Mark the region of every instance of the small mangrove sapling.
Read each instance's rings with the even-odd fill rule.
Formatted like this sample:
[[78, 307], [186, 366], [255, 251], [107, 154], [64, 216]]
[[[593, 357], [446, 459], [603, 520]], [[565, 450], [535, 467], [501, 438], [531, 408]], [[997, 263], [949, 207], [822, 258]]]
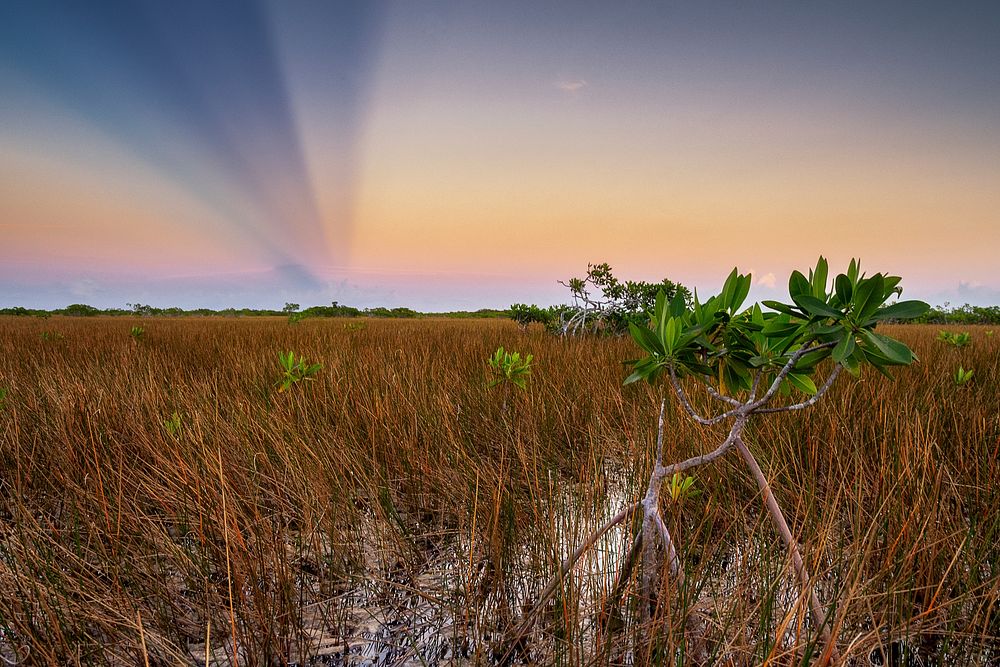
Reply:
[[[685, 576], [675, 543], [660, 512], [660, 491], [666, 480], [672, 497], [681, 475], [692, 468], [713, 462], [736, 449], [758, 486], [767, 511], [788, 552], [804, 598], [808, 600], [814, 626], [819, 630], [824, 647], [820, 663], [837, 656], [836, 642], [794, 536], [759, 463], [744, 440], [747, 423], [762, 415], [802, 410], [816, 404], [831, 387], [843, 369], [856, 376], [868, 365], [892, 380], [891, 367], [910, 365], [916, 358], [904, 343], [874, 331], [880, 322], [913, 319], [928, 311], [928, 304], [918, 301], [886, 302], [899, 293], [900, 278], [879, 273], [866, 277], [856, 260], [829, 284], [827, 261], [822, 256], [807, 276], [795, 270], [788, 281], [791, 303], [767, 301], [744, 308], [752, 278], [733, 269], [720, 294], [702, 302], [695, 296], [690, 305], [680, 293], [668, 300], [661, 291], [646, 326], [629, 323], [630, 335], [646, 355], [634, 362], [626, 384], [642, 380], [652, 383], [663, 377], [689, 418], [702, 426], [729, 423], [729, 433], [714, 450], [669, 465], [663, 462], [664, 403], [661, 403], [655, 458], [645, 497], [621, 511], [591, 535], [562, 564], [554, 579], [540, 592], [534, 606], [508, 634], [507, 656], [524, 642], [536, 616], [563, 577], [603, 534], [640, 510], [644, 520], [612, 594], [620, 596], [638, 561], [642, 560], [641, 601], [643, 619], [648, 621], [653, 591], [663, 564], [679, 585]], [[699, 385], [720, 410], [705, 416], [688, 396], [691, 384]], [[793, 391], [806, 395], [801, 399], [775, 406], [776, 398], [791, 396]]]

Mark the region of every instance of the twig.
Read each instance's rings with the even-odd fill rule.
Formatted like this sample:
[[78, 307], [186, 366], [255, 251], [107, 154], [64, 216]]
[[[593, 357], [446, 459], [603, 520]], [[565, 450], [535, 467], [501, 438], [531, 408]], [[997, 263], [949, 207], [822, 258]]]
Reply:
[[754, 410], [754, 414], [766, 414], [791, 411], [804, 409], [813, 405], [821, 398], [832, 385], [834, 381], [843, 367], [838, 364], [831, 372], [824, 384], [818, 389], [816, 394], [804, 402], [786, 406], [770, 408], [761, 408]]
[[827, 348], [833, 347], [837, 344], [834, 341], [813, 346], [805, 345], [794, 352], [786, 363], [782, 368], [764, 395], [759, 399], [755, 401], [749, 402], [745, 405], [745, 411], [749, 413], [768, 403], [778, 390], [781, 384], [793, 369], [797, 363], [805, 354]]
[[693, 420], [702, 425], [713, 425], [737, 414], [744, 409], [743, 403], [738, 407], [711, 418], [705, 418], [696, 412], [690, 403], [676, 375], [675, 365], [671, 363], [669, 370], [670, 379], [676, 394], [685, 410]]
[[706, 383], [705, 386], [710, 396], [719, 400], [735, 406], [743, 406], [742, 402], [735, 398], [730, 396], [726, 396], [720, 393], [712, 386]]

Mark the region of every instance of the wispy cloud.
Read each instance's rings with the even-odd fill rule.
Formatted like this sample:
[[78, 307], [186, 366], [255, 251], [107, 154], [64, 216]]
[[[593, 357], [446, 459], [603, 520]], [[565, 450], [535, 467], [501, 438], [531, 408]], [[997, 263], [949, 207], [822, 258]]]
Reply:
[[567, 94], [573, 95], [589, 85], [588, 82], [582, 79], [576, 79], [572, 80], [560, 80], [555, 83], [555, 87], [559, 90]]
[[776, 288], [776, 277], [773, 272], [769, 272], [761, 277], [756, 281], [756, 285], [771, 288]]

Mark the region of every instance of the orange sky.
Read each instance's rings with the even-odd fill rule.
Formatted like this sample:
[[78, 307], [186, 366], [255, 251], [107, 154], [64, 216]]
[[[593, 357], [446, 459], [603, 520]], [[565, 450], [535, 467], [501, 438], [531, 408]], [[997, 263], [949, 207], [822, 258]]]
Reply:
[[[937, 300], [1000, 302], [996, 254], [1000, 247], [1000, 98], [984, 65], [996, 47], [974, 23], [925, 15], [907, 33], [891, 34], [889, 16], [823, 16], [842, 32], [829, 38], [812, 15], [741, 12], [726, 26], [694, 10], [677, 16], [644, 4], [618, 15], [592, 6], [575, 17], [527, 5], [516, 11], [475, 4], [428, 12], [400, 2], [361, 17], [373, 27], [369, 43], [327, 55], [343, 59], [352, 102], [345, 108], [343, 83], [332, 85], [299, 35], [304, 18], [277, 3], [259, 19], [272, 25], [274, 71], [228, 98], [185, 101], [181, 83], [127, 68], [116, 74], [112, 65], [130, 54], [93, 47], [95, 63], [109, 65], [119, 97], [60, 94], [24, 52], [1, 71], [0, 142], [0, 274], [22, 301], [36, 283], [49, 299], [75, 280], [98, 279], [111, 300], [117, 275], [132, 288], [181, 277], [213, 276], [256, 275], [262, 279], [241, 298], [270, 298], [266, 276], [277, 267], [300, 265], [309, 281], [275, 286], [274, 293], [305, 299], [417, 299], [423, 307], [475, 304], [477, 275], [484, 306], [559, 299], [555, 280], [584, 272], [588, 262], [609, 262], [626, 278], [677, 280], [713, 290], [733, 265], [756, 271], [761, 294], [823, 253], [835, 266], [861, 255], [869, 269], [902, 274], [909, 295]], [[266, 84], [280, 88], [284, 104], [261, 98], [255, 91]], [[256, 38], [249, 27], [228, 37], [238, 47]], [[930, 51], [919, 47], [932, 29], [939, 40]], [[98, 39], [81, 28], [72, 39]]]

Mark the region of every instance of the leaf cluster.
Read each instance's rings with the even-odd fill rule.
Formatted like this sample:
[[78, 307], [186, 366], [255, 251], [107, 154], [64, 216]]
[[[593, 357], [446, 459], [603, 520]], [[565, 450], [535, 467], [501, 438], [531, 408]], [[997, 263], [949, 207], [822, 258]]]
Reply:
[[763, 300], [762, 305], [744, 306], [751, 286], [751, 276], [733, 269], [719, 294], [701, 302], [696, 294], [690, 306], [678, 295], [671, 299], [664, 293], [658, 294], [647, 325], [629, 324], [630, 335], [648, 356], [632, 362], [633, 370], [625, 384], [644, 379], [651, 382], [664, 370], [671, 369], [679, 377], [692, 376], [717, 387], [722, 394], [749, 391], [755, 382], [771, 382], [798, 351], [801, 355], [781, 385], [783, 393], [793, 387], [809, 395], [818, 392], [813, 377], [818, 364], [829, 358], [856, 376], [866, 364], [891, 378], [890, 367], [910, 364], [916, 358], [904, 343], [874, 331], [879, 322], [904, 320], [920, 316], [930, 307], [922, 301], [888, 302], [900, 292], [900, 278], [879, 273], [869, 276], [861, 273], [859, 261], [852, 260], [847, 272], [828, 280], [828, 263], [822, 256], [807, 275], [794, 270], [788, 280], [790, 303]]
[[701, 491], [694, 487], [695, 482], [695, 478], [678, 472], [673, 475], [670, 480], [668, 486], [668, 492], [671, 498], [675, 503], [687, 498], [692, 498], [700, 495]]
[[955, 333], [941, 330], [937, 336], [937, 340], [957, 348], [964, 347], [971, 343], [971, 335], [967, 332]]
[[533, 304], [514, 303], [509, 307], [509, 317], [522, 327], [526, 327], [533, 323], [539, 323], [546, 325], [553, 320], [555, 312], [555, 308], [543, 308]]
[[531, 364], [534, 356], [528, 353], [523, 359], [519, 352], [507, 352], [501, 345], [487, 361], [495, 376], [488, 386], [493, 387], [503, 383], [510, 383], [522, 389], [526, 389], [527, 382], [531, 372]]
[[283, 392], [298, 383], [305, 380], [313, 381], [314, 377], [322, 368], [322, 363], [310, 363], [302, 356], [296, 357], [293, 351], [287, 352], [279, 352], [279, 360], [283, 375], [276, 383], [279, 387], [279, 392]]
[[960, 365], [957, 369], [955, 374], [953, 377], [956, 386], [962, 386], [968, 383], [972, 378], [974, 374], [974, 369], [965, 369]]

